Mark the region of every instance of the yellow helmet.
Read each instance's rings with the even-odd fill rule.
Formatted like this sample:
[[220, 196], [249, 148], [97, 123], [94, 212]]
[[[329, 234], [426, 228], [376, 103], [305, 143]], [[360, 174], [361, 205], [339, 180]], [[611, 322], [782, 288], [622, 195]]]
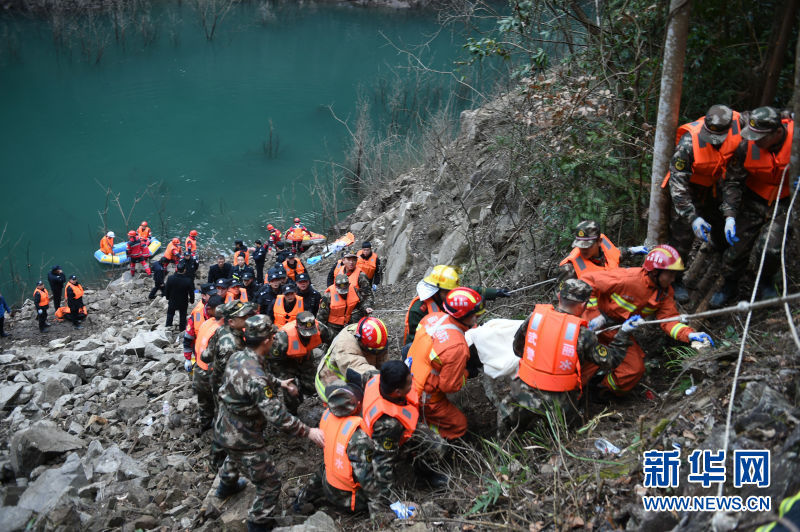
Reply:
[[441, 289], [452, 290], [459, 286], [459, 272], [456, 268], [446, 265], [438, 265], [433, 268], [432, 272], [423, 279], [426, 283], [436, 286]]

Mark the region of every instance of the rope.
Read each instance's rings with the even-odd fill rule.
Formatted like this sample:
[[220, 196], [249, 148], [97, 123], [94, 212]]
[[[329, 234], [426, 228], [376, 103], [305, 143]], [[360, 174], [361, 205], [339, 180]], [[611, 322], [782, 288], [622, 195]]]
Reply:
[[508, 292], [510, 294], [512, 294], [521, 291], [530, 289], [539, 286], [549, 283], [554, 282], [558, 279], [557, 278], [554, 278], [539, 282], [520, 288], [515, 289]]
[[[781, 264], [782, 272], [783, 296], [786, 297], [788, 286], [785, 259], [785, 250], [789, 224], [791, 217], [791, 213], [800, 188], [800, 185], [797, 185], [793, 193], [792, 198], [788, 207], [786, 218], [784, 225], [784, 236], [781, 247]], [[789, 308], [788, 303], [784, 303], [784, 307], [791, 334], [800, 353], [800, 338]]]

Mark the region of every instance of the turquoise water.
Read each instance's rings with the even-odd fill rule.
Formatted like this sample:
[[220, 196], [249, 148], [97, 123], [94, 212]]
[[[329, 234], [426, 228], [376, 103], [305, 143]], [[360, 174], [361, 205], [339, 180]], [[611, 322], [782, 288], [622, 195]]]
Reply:
[[[268, 220], [286, 228], [295, 214], [309, 221], [311, 230], [325, 231], [307, 187], [316, 171], [325, 180], [329, 161], [343, 161], [348, 144], [347, 130], [333, 118], [329, 106], [354, 126], [359, 98], [369, 103], [376, 130], [394, 115], [404, 134], [408, 107], [437, 109], [453, 92], [449, 76], [418, 76], [404, 68], [409, 60], [388, 41], [406, 49], [428, 41], [420, 53], [431, 66], [448, 70], [460, 55], [463, 36], [441, 31], [432, 13], [372, 10], [325, 5], [307, 9], [278, 4], [264, 21], [255, 2], [236, 6], [220, 24], [212, 41], [207, 40], [196, 12], [185, 3], [155, 8], [150, 14], [151, 26], [132, 24], [119, 44], [109, 24], [82, 25], [59, 44], [50, 24], [40, 20], [0, 17], [0, 122], [0, 167], [3, 191], [0, 201], [0, 220], [7, 230], [0, 246], [0, 289], [13, 301], [33, 290], [33, 283], [58, 262], [67, 273], [92, 278], [112, 275], [92, 258], [105, 226], [100, 212], [106, 208], [106, 186], [118, 195], [126, 217], [133, 206], [129, 227], [113, 201], [108, 207], [107, 224], [121, 238], [145, 218], [157, 237], [185, 236], [191, 228], [200, 230], [200, 247], [228, 248], [236, 236], [248, 242], [263, 235]], [[272, 154], [267, 146], [271, 120], [273, 131]], [[471, 102], [456, 101], [453, 113]]]

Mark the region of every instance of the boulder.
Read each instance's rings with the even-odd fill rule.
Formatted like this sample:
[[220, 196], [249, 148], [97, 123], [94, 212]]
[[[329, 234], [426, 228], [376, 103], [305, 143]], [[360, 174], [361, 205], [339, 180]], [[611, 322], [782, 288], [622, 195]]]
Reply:
[[81, 354], [79, 361], [80, 365], [85, 368], [96, 368], [100, 362], [104, 359], [105, 350], [102, 346], [87, 352]]
[[85, 381], [85, 374], [83, 368], [79, 362], [80, 356], [76, 354], [75, 357], [63, 357], [53, 366], [50, 369], [63, 373], [72, 374], [80, 377], [81, 381]]
[[26, 529], [26, 527], [32, 516], [32, 511], [18, 506], [4, 506], [0, 508], [0, 523], [2, 523], [2, 529], [11, 532], [22, 531]]
[[84, 441], [63, 431], [53, 422], [43, 420], [37, 422], [27, 429], [16, 432], [11, 438], [9, 447], [11, 459], [11, 464], [17, 476], [24, 476], [31, 472], [34, 468], [66, 452], [84, 447]]
[[65, 347], [67, 343], [71, 340], [71, 336], [67, 336], [62, 338], [51, 340], [48, 344], [49, 349], [60, 349]]
[[48, 403], [53, 404], [59, 398], [64, 395], [69, 393], [69, 389], [60, 380], [54, 379], [49, 379], [44, 383], [42, 395], [40, 399], [41, 403]]
[[139, 339], [145, 344], [151, 344], [158, 348], [164, 348], [170, 345], [170, 341], [165, 330], [156, 330], [154, 331], [140, 331], [134, 338], [134, 340]]
[[149, 476], [146, 470], [138, 461], [121, 451], [117, 445], [113, 444], [98, 456], [90, 460], [89, 464], [92, 468], [95, 474], [116, 474], [118, 480], [126, 480], [134, 478], [141, 478]]
[[55, 379], [60, 381], [70, 390], [82, 384], [82, 379], [77, 375], [68, 373], [64, 373], [48, 368], [39, 370], [35, 373], [35, 380], [38, 382], [45, 382], [49, 380]]
[[86, 485], [88, 483], [79, 468], [71, 472], [60, 468], [58, 469], [48, 469], [33, 482], [20, 497], [18, 507], [40, 513], [46, 513], [60, 505], [63, 497], [71, 493], [77, 496], [77, 489]]
[[130, 342], [126, 344], [121, 347], [124, 355], [133, 355], [140, 356], [144, 355], [145, 351], [145, 344], [141, 338], [137, 336], [133, 338]]
[[104, 347], [104, 344], [100, 341], [94, 338], [86, 338], [75, 343], [71, 348], [75, 351], [91, 351], [100, 348]]
[[289, 527], [279, 527], [274, 529], [274, 532], [328, 532], [338, 530], [338, 527], [333, 519], [322, 511], [318, 511], [312, 515], [302, 524]]
[[411, 262], [411, 257], [409, 253], [409, 235], [414, 227], [410, 225], [402, 232], [398, 234], [397, 238], [391, 246], [389, 254], [386, 258], [387, 267], [386, 265], [384, 280], [385, 284], [393, 284], [399, 281], [408, 270], [409, 263]]
[[11, 363], [16, 360], [16, 356], [14, 354], [8, 353], [3, 353], [5, 354], [0, 354], [0, 365], [8, 364]]
[[0, 409], [6, 409], [6, 407], [14, 404], [14, 400], [17, 398], [24, 386], [24, 383], [14, 383], [12, 384], [5, 384], [0, 387]]
[[146, 397], [142, 396], [133, 396], [120, 401], [117, 407], [117, 412], [121, 419], [126, 420], [132, 420], [137, 418], [147, 411], [148, 401]]

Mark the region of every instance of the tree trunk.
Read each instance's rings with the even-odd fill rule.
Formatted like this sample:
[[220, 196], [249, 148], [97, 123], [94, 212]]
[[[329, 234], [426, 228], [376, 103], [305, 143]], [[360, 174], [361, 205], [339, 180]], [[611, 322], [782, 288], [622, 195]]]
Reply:
[[764, 84], [759, 106], [773, 105], [774, 101], [780, 72], [783, 66], [792, 28], [796, 21], [797, 11], [800, 6], [800, 0], [786, 0], [780, 14], [780, 22], [776, 27], [776, 31], [772, 34], [769, 56], [763, 71]]
[[666, 241], [670, 206], [667, 190], [661, 188], [661, 183], [668, 170], [670, 160], [674, 149], [680, 102], [690, 7], [690, 0], [671, 0], [668, 19], [667, 35], [665, 41], [656, 133], [654, 142], [653, 163], [651, 177], [651, 189], [646, 244], [655, 245]]
[[[798, 41], [796, 45], [795, 56], [794, 89], [792, 105], [795, 118], [800, 116], [800, 37], [798, 37]], [[800, 174], [800, 134], [793, 135], [791, 158], [791, 165], [789, 177], [792, 181], [796, 180]], [[794, 213], [792, 217], [792, 224], [795, 231], [800, 231], [800, 216], [797, 215], [797, 209], [794, 209]], [[796, 272], [798, 268], [796, 265], [791, 268]], [[797, 263], [794, 261], [789, 261], [787, 265]]]

